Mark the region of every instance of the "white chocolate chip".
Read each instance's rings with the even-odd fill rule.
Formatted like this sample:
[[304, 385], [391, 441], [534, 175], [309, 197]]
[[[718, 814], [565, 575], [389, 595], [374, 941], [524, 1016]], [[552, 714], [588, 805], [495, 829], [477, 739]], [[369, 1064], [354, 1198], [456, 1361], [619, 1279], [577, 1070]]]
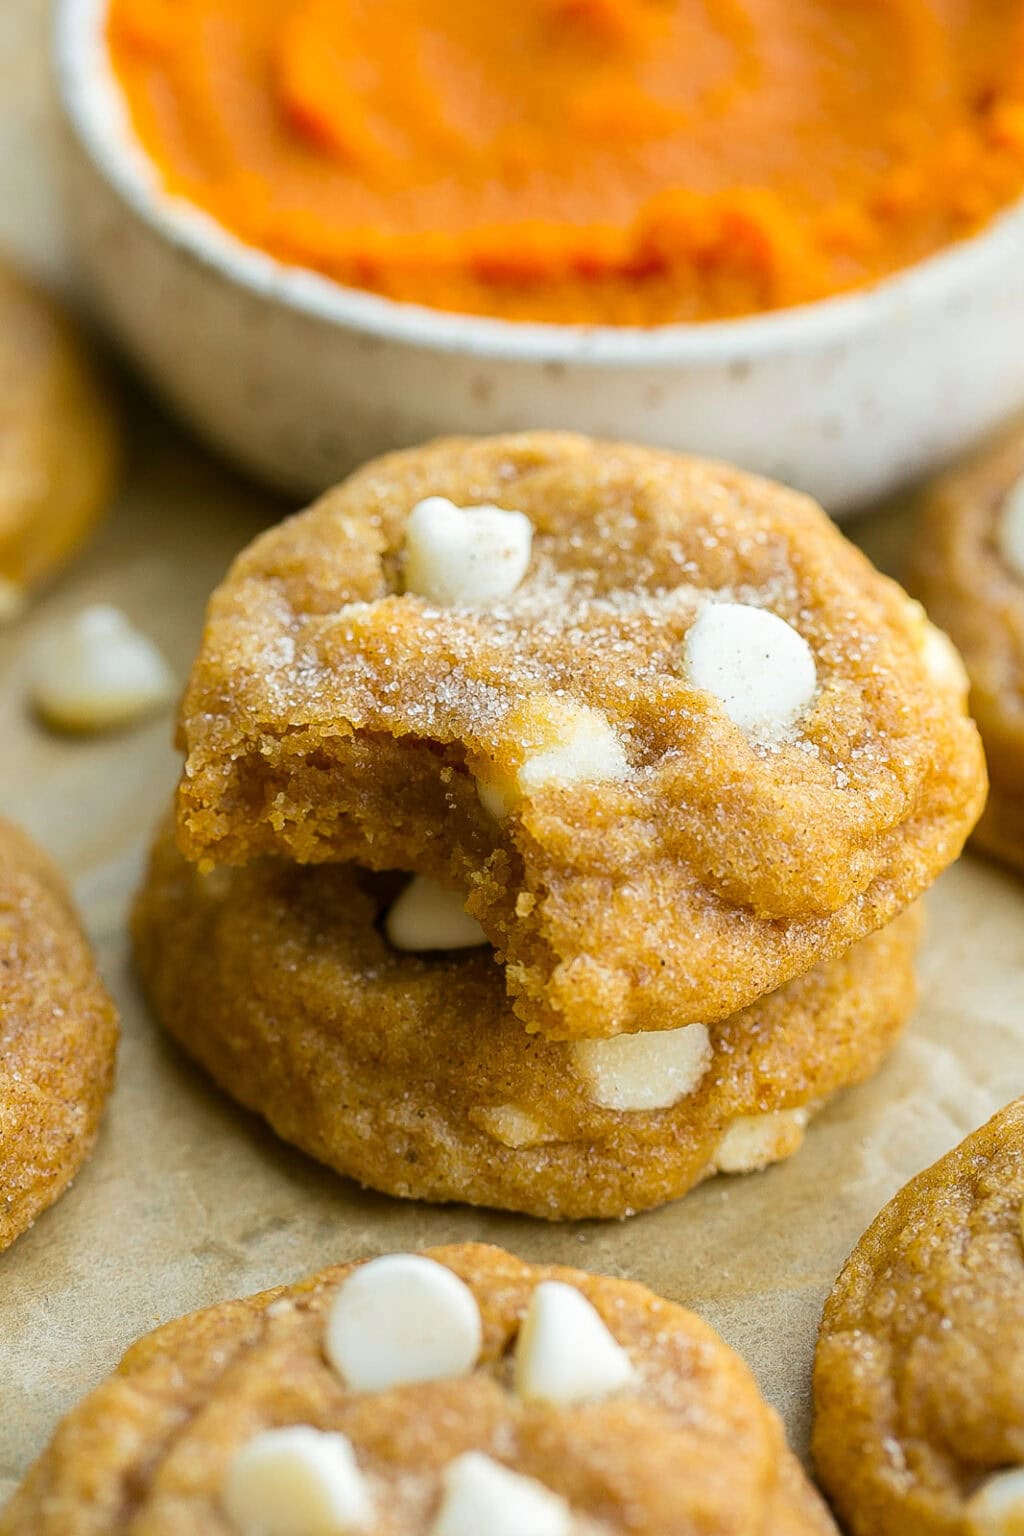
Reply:
[[768, 610], [738, 603], [710, 602], [704, 606], [684, 639], [684, 662], [693, 687], [716, 695], [733, 724], [752, 734], [776, 734], [792, 725], [813, 699], [818, 684], [814, 654], [804, 638], [784, 620]]
[[568, 1504], [538, 1481], [513, 1472], [485, 1454], [470, 1450], [456, 1457], [445, 1470], [443, 1501], [430, 1531], [430, 1536], [531, 1536], [568, 1536], [572, 1528], [572, 1514]]
[[507, 726], [518, 733], [523, 752], [513, 774], [499, 772], [492, 763], [478, 764], [475, 770], [480, 801], [497, 820], [506, 816], [519, 799], [549, 784], [620, 781], [630, 776], [630, 767], [621, 738], [607, 717], [599, 710], [549, 695], [531, 700], [508, 718]]
[[515, 1391], [527, 1401], [567, 1404], [601, 1398], [634, 1382], [635, 1374], [627, 1354], [616, 1341], [591, 1303], [575, 1287], [556, 1281], [544, 1281], [535, 1288], [517, 1340], [515, 1363]]
[[383, 1391], [393, 1386], [461, 1375], [471, 1371], [478, 1358], [483, 1334], [479, 1308], [471, 1289], [447, 1267], [423, 1256], [394, 1253], [359, 1266], [342, 1284], [327, 1317], [325, 1348], [328, 1359], [348, 1385], [358, 1391]]
[[405, 531], [404, 576], [405, 590], [440, 606], [478, 605], [501, 600], [511, 595], [520, 585], [530, 562], [533, 531], [531, 522], [524, 514], [487, 505], [460, 508], [444, 497], [434, 496], [417, 503], [409, 517]]
[[93, 732], [120, 726], [150, 713], [173, 700], [176, 685], [168, 665], [153, 643], [116, 607], [100, 604], [85, 608], [47, 636], [37, 652], [31, 684], [32, 705], [47, 723], [64, 731]]
[[535, 1117], [512, 1104], [482, 1107], [473, 1112], [471, 1118], [484, 1129], [487, 1134], [504, 1145], [515, 1150], [536, 1146], [548, 1139], [545, 1129]]
[[927, 627], [925, 631], [922, 652], [926, 668], [937, 685], [965, 699], [969, 691], [970, 684], [963, 661], [958, 650], [945, 632], [927, 620]]
[[223, 1509], [241, 1536], [341, 1536], [364, 1529], [373, 1519], [373, 1508], [366, 1482], [357, 1464], [352, 1446], [344, 1435], [300, 1425], [260, 1432], [240, 1448], [229, 1465], [223, 1493]]
[[736, 1174], [757, 1171], [792, 1154], [802, 1143], [809, 1116], [808, 1109], [801, 1107], [758, 1115], [741, 1117], [734, 1121], [721, 1140], [714, 1161], [715, 1170], [722, 1173]]
[[1024, 1536], [1024, 1467], [995, 1474], [972, 1497], [966, 1508], [966, 1530], [972, 1536]]
[[478, 922], [465, 911], [463, 895], [426, 877], [416, 875], [404, 888], [389, 909], [385, 922], [385, 932], [390, 943], [398, 950], [413, 952], [462, 949], [487, 944], [487, 938]]
[[576, 1067], [586, 1080], [594, 1102], [606, 1108], [623, 1111], [654, 1110], [671, 1106], [696, 1089], [710, 1064], [713, 1055], [707, 1028], [700, 1023], [670, 1030], [645, 1032], [602, 1040], [580, 1040], [573, 1048]]
[[1002, 508], [999, 520], [998, 539], [1000, 552], [1005, 563], [1017, 576], [1024, 577], [1024, 475], [1011, 488]]
[[969, 681], [961, 656], [948, 635], [929, 619], [923, 606], [917, 600], [907, 597], [907, 616], [914, 630], [918, 649], [928, 673], [937, 686], [965, 700], [969, 691]]

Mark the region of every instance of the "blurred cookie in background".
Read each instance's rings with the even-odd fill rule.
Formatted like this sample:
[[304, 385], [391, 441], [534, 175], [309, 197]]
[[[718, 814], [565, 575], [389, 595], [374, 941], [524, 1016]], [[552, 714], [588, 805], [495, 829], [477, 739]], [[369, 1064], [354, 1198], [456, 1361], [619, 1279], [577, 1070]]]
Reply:
[[120, 457], [120, 433], [108, 392], [79, 332], [59, 305], [0, 261], [0, 620], [15, 617], [32, 591], [59, 570], [76, 553], [109, 504], [115, 488]]
[[0, 1253], [66, 1190], [92, 1152], [105, 1104], [113, 1086], [118, 1036], [117, 1011], [105, 988], [62, 879], [46, 855], [11, 823], [0, 820], [0, 1103]]
[[1010, 436], [982, 451], [964, 466], [939, 480], [925, 497], [920, 510], [911, 553], [908, 584], [925, 605], [932, 620], [947, 632], [962, 656], [970, 680], [970, 708], [982, 734], [990, 772], [991, 790], [987, 808], [974, 833], [974, 843], [995, 857], [1024, 872], [1024, 424]]

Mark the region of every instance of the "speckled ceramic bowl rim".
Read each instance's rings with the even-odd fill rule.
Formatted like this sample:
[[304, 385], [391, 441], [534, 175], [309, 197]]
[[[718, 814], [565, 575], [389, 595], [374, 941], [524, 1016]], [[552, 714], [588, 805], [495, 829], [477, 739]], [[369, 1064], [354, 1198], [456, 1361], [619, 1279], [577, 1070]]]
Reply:
[[489, 359], [524, 360], [540, 364], [697, 367], [819, 351], [895, 322], [910, 308], [939, 307], [957, 295], [994, 278], [1012, 261], [1024, 259], [1024, 198], [976, 235], [866, 290], [790, 309], [727, 321], [642, 328], [519, 322], [440, 311], [348, 288], [305, 268], [286, 265], [246, 244], [192, 204], [163, 192], [152, 164], [134, 138], [124, 101], [112, 72], [104, 40], [104, 22], [110, 0], [58, 0], [55, 42], [57, 73], [62, 102], [78, 138], [101, 173], [136, 215], [179, 251], [264, 298], [329, 323], [410, 346]]

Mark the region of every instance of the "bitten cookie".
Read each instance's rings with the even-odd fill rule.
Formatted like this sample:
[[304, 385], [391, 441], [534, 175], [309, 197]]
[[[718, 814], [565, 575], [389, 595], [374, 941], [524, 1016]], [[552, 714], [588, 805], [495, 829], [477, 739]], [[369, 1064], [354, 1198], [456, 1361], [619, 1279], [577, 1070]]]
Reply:
[[0, 1251], [10, 1245], [63, 1191], [91, 1154], [105, 1103], [113, 1085], [118, 1032], [115, 1008], [101, 981], [61, 879], [46, 857], [14, 826], [0, 820], [0, 1080]]
[[462, 889], [502, 961], [513, 1007], [529, 1029], [559, 1040], [721, 1020], [892, 920], [957, 854], [980, 809], [986, 787], [980, 744], [957, 691], [935, 672], [929, 626], [899, 588], [876, 572], [808, 498], [720, 465], [562, 434], [540, 433], [494, 439], [445, 441], [370, 464], [310, 509], [256, 540], [214, 596], [181, 718], [187, 761], [178, 804], [182, 848], [194, 860], [241, 863], [260, 853], [412, 870]]
[[62, 310], [10, 270], [0, 266], [0, 613], [16, 608], [26, 593], [53, 573], [72, 555], [104, 510], [114, 488], [120, 451], [119, 436], [107, 396], [76, 332]]
[[976, 842], [989, 853], [1024, 871], [1024, 430], [981, 454], [970, 465], [938, 482], [922, 506], [912, 550], [909, 579], [934, 620], [946, 630], [962, 654], [971, 684], [971, 708], [982, 734], [991, 777], [991, 791], [986, 811], [974, 834]]
[[391, 943], [472, 944], [474, 933], [438, 929], [443, 901], [412, 907], [424, 884], [342, 865], [303, 867], [272, 859], [204, 874], [180, 857], [168, 827], [158, 842], [133, 920], [138, 965], [156, 1014], [174, 1037], [239, 1101], [263, 1115], [282, 1137], [364, 1184], [398, 1196], [488, 1204], [552, 1219], [621, 1216], [676, 1198], [710, 1173], [750, 1171], [798, 1150], [810, 1112], [844, 1086], [870, 1075], [889, 1051], [912, 1006], [919, 914], [915, 908], [838, 959], [813, 970], [724, 1022], [599, 1041], [551, 1042], [527, 1034], [512, 1012], [491, 950], [479, 947], [416, 954]]
[[0, 1520], [2, 1536], [116, 1536], [131, 1531], [163, 1536], [481, 1536], [656, 1536], [695, 1531], [708, 1536], [834, 1536], [833, 1524], [785, 1444], [781, 1428], [740, 1359], [698, 1318], [638, 1285], [564, 1268], [529, 1266], [497, 1248], [466, 1244], [330, 1268], [302, 1283], [222, 1305], [167, 1325], [133, 1346], [113, 1376], [68, 1416]]
[[823, 1484], [852, 1536], [1017, 1536], [1024, 1528], [1024, 1101], [1018, 1099], [904, 1188], [877, 1218], [848, 1261], [825, 1308], [815, 1366], [814, 1458]]

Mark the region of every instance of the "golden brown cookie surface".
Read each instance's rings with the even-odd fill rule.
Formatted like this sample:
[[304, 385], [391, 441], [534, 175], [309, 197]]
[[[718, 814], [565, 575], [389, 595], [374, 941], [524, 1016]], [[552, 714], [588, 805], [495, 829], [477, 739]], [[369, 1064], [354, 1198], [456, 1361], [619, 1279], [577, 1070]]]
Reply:
[[[128, 1531], [163, 1536], [253, 1536], [235, 1517], [229, 1489], [235, 1457], [265, 1431], [298, 1424], [347, 1436], [367, 1514], [367, 1536], [429, 1536], [444, 1513], [446, 1480], [456, 1458], [474, 1451], [530, 1482], [564, 1508], [562, 1523], [542, 1527], [576, 1536], [666, 1536], [677, 1531], [710, 1536], [826, 1536], [835, 1529], [789, 1453], [777, 1417], [763, 1402], [746, 1367], [700, 1319], [635, 1284], [571, 1270], [527, 1265], [498, 1249], [466, 1244], [422, 1255], [447, 1271], [438, 1278], [477, 1314], [478, 1340], [458, 1374], [361, 1390], [340, 1368], [333, 1324], [360, 1267], [339, 1265], [302, 1282], [180, 1319], [135, 1344], [113, 1376], [68, 1416], [0, 1520], [2, 1536], [117, 1536]], [[528, 1397], [514, 1364], [526, 1315], [540, 1287], [555, 1281], [577, 1293], [574, 1307], [596, 1312], [596, 1328], [627, 1365], [629, 1380], [573, 1402]], [[362, 1333], [372, 1359], [383, 1302], [372, 1294]], [[556, 1394], [569, 1384], [557, 1371], [550, 1387]]]
[[59, 307], [11, 271], [0, 266], [0, 577], [10, 603], [51, 575], [76, 549], [104, 510], [113, 492], [119, 456], [118, 432], [106, 394], [78, 336]]
[[974, 836], [981, 847], [1024, 871], [1024, 431], [1019, 431], [937, 484], [922, 505], [912, 553], [910, 580], [936, 623], [946, 630], [962, 654], [971, 683], [971, 709], [982, 733], [992, 782], [989, 803]]
[[[169, 1031], [234, 1097], [264, 1116], [281, 1136], [364, 1184], [401, 1196], [488, 1204], [551, 1218], [619, 1216], [678, 1197], [722, 1162], [727, 1171], [747, 1171], [798, 1149], [808, 1109], [873, 1072], [889, 1051], [912, 1006], [919, 915], [915, 908], [850, 951], [720, 1024], [640, 1037], [625, 1037], [573, 1045], [528, 1035], [513, 1014], [489, 949], [419, 956], [394, 950], [381, 931], [380, 918], [404, 878], [361, 873], [350, 866], [297, 867], [273, 859], [203, 875], [180, 856], [169, 828], [161, 836], [135, 914], [136, 958], [155, 1010]], [[660, 1101], [660, 1107], [622, 1108], [618, 1105]]]
[[[724, 467], [650, 450], [541, 433], [501, 439], [449, 440], [371, 464], [307, 512], [256, 540], [214, 596], [181, 722], [188, 757], [179, 800], [179, 830], [188, 856], [229, 863], [272, 851], [306, 862], [349, 859], [372, 867], [412, 869], [470, 890], [470, 907], [505, 960], [507, 987], [526, 1026], [557, 1040], [722, 1019], [892, 919], [955, 857], [980, 808], [985, 776], [974, 728], [929, 671], [919, 623], [899, 589], [874, 571], [808, 499]], [[799, 719], [769, 737], [743, 728], [688, 673], [688, 636], [714, 600], [768, 610], [810, 659], [818, 687]], [[518, 590], [498, 603], [441, 607], [399, 590], [410, 509], [437, 494], [462, 507], [490, 503], [526, 514], [534, 527], [530, 565]], [[568, 716], [584, 725], [583, 778], [526, 788], [503, 820], [481, 801], [481, 784], [528, 781]], [[586, 777], [594, 753], [602, 757], [601, 781]]]
[[44, 855], [13, 825], [0, 821], [0, 1036], [0, 1251], [6, 1247], [57, 1199], [91, 1153], [103, 1109], [113, 1083], [118, 1031], [115, 1009], [101, 981], [61, 879]]
[[814, 1456], [821, 1480], [853, 1536], [1014, 1536], [1024, 1518], [1024, 1477], [1018, 1478], [1016, 1520], [1001, 1524], [990, 1512], [1000, 1494], [992, 1479], [1011, 1468], [1024, 1469], [1024, 1099], [1015, 1101], [900, 1192], [875, 1221], [848, 1261], [825, 1308], [815, 1367]]

